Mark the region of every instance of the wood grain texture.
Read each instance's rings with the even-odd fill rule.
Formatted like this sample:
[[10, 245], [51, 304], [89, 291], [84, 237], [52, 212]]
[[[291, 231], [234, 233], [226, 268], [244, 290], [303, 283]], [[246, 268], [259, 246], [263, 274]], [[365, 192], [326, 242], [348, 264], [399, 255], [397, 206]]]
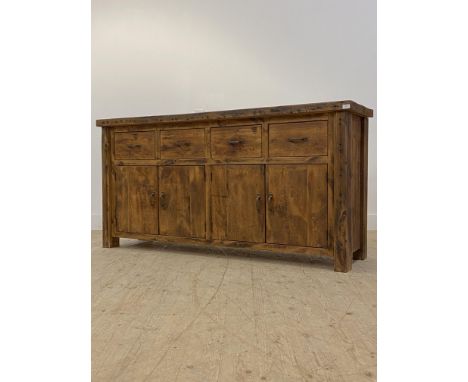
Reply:
[[211, 128], [211, 148], [212, 158], [218, 159], [231, 158], [257, 158], [261, 156], [261, 146], [262, 142], [261, 125], [253, 125], [251, 126], [243, 126], [216, 128]]
[[327, 144], [328, 140], [327, 125], [327, 121], [314, 121], [312, 122], [296, 122], [274, 123], [269, 125], [269, 156], [285, 157], [295, 157], [315, 155], [327, 155]]
[[350, 138], [350, 158], [351, 202], [352, 232], [351, 231], [352, 247], [353, 253], [360, 250], [362, 246], [362, 216], [361, 212], [362, 206], [362, 156], [361, 152], [362, 148], [362, 124], [361, 117], [355, 115], [351, 115]]
[[115, 201], [116, 231], [121, 232], [159, 234], [158, 225], [158, 180], [157, 167], [153, 166], [118, 166], [114, 168], [115, 176]]
[[376, 233], [369, 232], [369, 260], [356, 262], [350, 274], [330, 272], [333, 259], [307, 256], [263, 254], [253, 256], [247, 251], [213, 247], [188, 247], [121, 239], [121, 248], [101, 249], [101, 232], [92, 232], [91, 274], [92, 285], [91, 306], [91, 362], [92, 382], [130, 381], [228, 382], [232, 381], [285, 382], [374, 382], [377, 377], [377, 338]]
[[360, 250], [356, 253], [353, 256], [355, 260], [365, 260], [367, 257], [367, 215], [368, 193], [368, 118], [362, 118], [361, 150], [360, 154], [361, 156], [361, 210], [357, 212], [361, 214], [361, 222], [362, 226], [361, 231], [361, 241], [362, 245]]
[[211, 167], [211, 192], [212, 214], [212, 239], [253, 242], [265, 242], [265, 199], [264, 166], [260, 165], [218, 165]]
[[[231, 247], [274, 252], [333, 256], [336, 271], [346, 272], [351, 269], [353, 259], [366, 259], [367, 193], [367, 116], [370, 111], [348, 100], [334, 103], [302, 105], [172, 116], [147, 117], [109, 122], [103, 132], [103, 175], [104, 246], [118, 245], [118, 238], [127, 238]], [[155, 197], [148, 198], [147, 187], [156, 190]]]
[[103, 228], [102, 232], [103, 236], [103, 247], [108, 248], [119, 246], [119, 237], [112, 237], [112, 222], [113, 218], [112, 211], [113, 190], [112, 185], [112, 165], [111, 158], [112, 156], [111, 133], [110, 129], [103, 128], [101, 134], [102, 171], [102, 224]]
[[114, 133], [114, 159], [156, 159], [155, 131], [140, 131], [138, 132], [118, 132]]
[[334, 267], [335, 271], [344, 272], [351, 271], [353, 259], [352, 248], [351, 208], [350, 154], [350, 114], [347, 112], [340, 112], [335, 114], [334, 138], [335, 140], [334, 163], [334, 220], [335, 224], [334, 233]]
[[184, 129], [162, 130], [160, 134], [160, 139], [161, 159], [180, 158], [205, 158], [205, 130], [201, 128], [195, 128], [193, 129]]
[[244, 118], [270, 118], [287, 116], [292, 118], [307, 115], [333, 112], [341, 110], [345, 110], [362, 116], [373, 117], [373, 111], [351, 100], [303, 104], [256, 108], [208, 112], [172, 115], [150, 116], [133, 118], [131, 117], [106, 119], [100, 119], [96, 121], [97, 126], [137, 126], [162, 123], [167, 124], [185, 122], [198, 122], [219, 121]]
[[267, 170], [267, 212], [266, 216], [267, 228], [266, 240], [270, 243], [275, 243], [326, 248], [328, 244], [328, 234], [327, 230], [328, 222], [327, 199], [327, 165], [268, 165]]
[[206, 217], [205, 216], [206, 209], [205, 188], [205, 171], [203, 166], [161, 166], [159, 169], [159, 184], [160, 190], [159, 199], [160, 203], [159, 218], [160, 234], [185, 237], [192, 237], [205, 238]]
[[335, 216], [334, 215], [334, 151], [335, 147], [334, 130], [335, 116], [332, 112], [328, 118], [328, 147], [327, 178], [328, 212], [328, 244], [330, 249], [334, 252], [334, 239], [335, 235], [334, 231], [335, 227], [334, 220]]
[[333, 250], [326, 248], [282, 244], [274, 243], [256, 243], [240, 241], [224, 240], [220, 240], [192, 237], [186, 237], [166, 235], [161, 235], [134, 233], [116, 233], [116, 237], [123, 238], [145, 240], [155, 241], [169, 245], [184, 245], [208, 248], [211, 247], [224, 247], [234, 249], [241, 249], [250, 253], [254, 251], [270, 252], [282, 256], [286, 256], [287, 254], [320, 256], [333, 258]]

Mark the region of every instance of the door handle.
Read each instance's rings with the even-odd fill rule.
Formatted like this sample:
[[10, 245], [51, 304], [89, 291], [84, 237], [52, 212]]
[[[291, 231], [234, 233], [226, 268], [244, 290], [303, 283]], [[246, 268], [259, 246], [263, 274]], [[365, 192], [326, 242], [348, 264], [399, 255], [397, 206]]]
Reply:
[[154, 191], [150, 193], [150, 204], [151, 206], [155, 206], [156, 195], [156, 191], [155, 193]]
[[261, 210], [261, 200], [262, 198], [260, 194], [258, 192], [256, 195], [256, 208], [257, 212], [260, 212]]
[[272, 202], [273, 198], [273, 194], [270, 192], [269, 191], [267, 198], [268, 209], [271, 213], [273, 210]]
[[165, 192], [161, 192], [160, 195], [160, 205], [162, 209], [166, 209], [167, 207], [167, 196]]

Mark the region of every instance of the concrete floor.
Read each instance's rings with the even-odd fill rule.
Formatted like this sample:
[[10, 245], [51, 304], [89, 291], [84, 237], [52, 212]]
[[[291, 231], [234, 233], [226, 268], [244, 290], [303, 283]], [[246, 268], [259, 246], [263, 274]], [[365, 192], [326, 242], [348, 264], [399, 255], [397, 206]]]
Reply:
[[202, 382], [219, 381], [376, 381], [376, 232], [369, 232], [369, 258], [365, 261], [355, 261], [351, 273], [335, 273], [330, 258], [279, 257], [270, 255], [247, 255], [243, 251], [173, 247], [133, 240], [121, 240], [121, 248], [101, 249], [101, 232], [95, 230], [92, 234], [92, 381], [198, 381]]

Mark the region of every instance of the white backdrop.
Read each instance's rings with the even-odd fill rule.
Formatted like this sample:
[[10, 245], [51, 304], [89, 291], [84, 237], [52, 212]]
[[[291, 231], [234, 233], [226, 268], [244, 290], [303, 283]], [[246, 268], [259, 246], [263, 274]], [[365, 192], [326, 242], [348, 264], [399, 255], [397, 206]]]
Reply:
[[101, 161], [100, 128], [95, 127], [95, 120], [101, 118], [181, 113], [351, 99], [373, 109], [375, 117], [369, 122], [369, 172], [368, 229], [376, 229], [376, 0], [294, 0], [290, 1], [266, 0], [245, 1], [207, 0], [203, 1], [185, 0], [170, 1], [154, 0], [92, 0], [92, 207], [92, 229], [101, 229]]

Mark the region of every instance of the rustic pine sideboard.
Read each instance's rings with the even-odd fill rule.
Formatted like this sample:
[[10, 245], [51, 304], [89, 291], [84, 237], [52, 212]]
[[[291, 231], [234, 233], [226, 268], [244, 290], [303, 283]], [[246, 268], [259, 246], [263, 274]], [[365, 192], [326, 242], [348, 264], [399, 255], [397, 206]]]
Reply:
[[366, 259], [368, 118], [373, 116], [373, 111], [352, 101], [331, 102], [202, 113], [97, 120], [97, 125], [102, 127], [103, 219], [103, 247], [119, 246], [119, 237], [168, 242], [217, 245], [287, 253], [329, 256], [333, 258], [335, 271], [347, 272], [351, 269], [353, 259]]

